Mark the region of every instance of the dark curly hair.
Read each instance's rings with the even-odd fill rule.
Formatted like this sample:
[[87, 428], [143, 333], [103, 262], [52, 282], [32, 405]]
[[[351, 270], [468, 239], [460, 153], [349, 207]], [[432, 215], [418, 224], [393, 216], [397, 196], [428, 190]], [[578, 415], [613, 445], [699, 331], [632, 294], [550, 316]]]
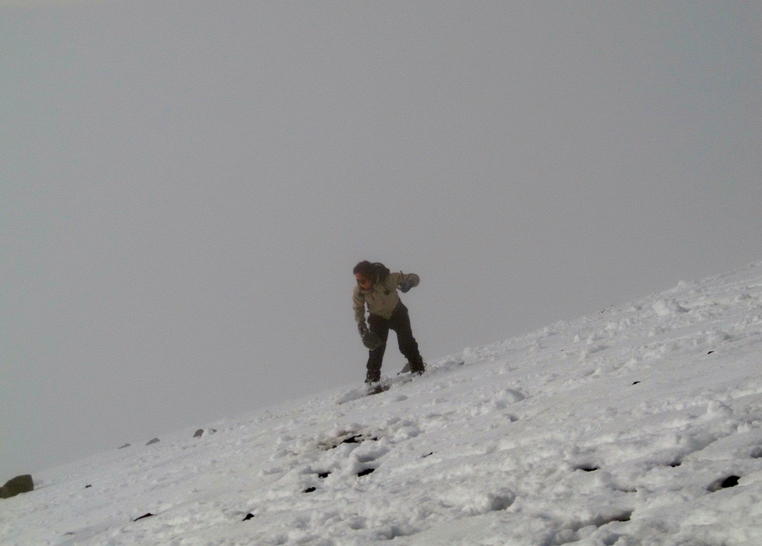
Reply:
[[353, 272], [354, 274], [361, 273], [365, 278], [370, 279], [375, 283], [383, 281], [389, 273], [389, 269], [379, 262], [372, 263], [366, 260], [360, 262], [354, 267]]

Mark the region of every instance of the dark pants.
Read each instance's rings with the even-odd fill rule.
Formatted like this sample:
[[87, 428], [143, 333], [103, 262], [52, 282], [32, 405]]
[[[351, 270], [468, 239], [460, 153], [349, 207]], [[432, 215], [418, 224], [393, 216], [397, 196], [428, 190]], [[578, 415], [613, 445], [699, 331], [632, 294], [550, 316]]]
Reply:
[[367, 364], [367, 371], [366, 382], [380, 381], [380, 372], [390, 329], [396, 332], [400, 351], [410, 363], [412, 372], [423, 372], [423, 361], [419, 351], [417, 342], [413, 336], [407, 307], [400, 302], [395, 309], [390, 319], [385, 319], [378, 315], [370, 314], [368, 320], [370, 330], [377, 334], [384, 343], [376, 349], [369, 351], [369, 358]]

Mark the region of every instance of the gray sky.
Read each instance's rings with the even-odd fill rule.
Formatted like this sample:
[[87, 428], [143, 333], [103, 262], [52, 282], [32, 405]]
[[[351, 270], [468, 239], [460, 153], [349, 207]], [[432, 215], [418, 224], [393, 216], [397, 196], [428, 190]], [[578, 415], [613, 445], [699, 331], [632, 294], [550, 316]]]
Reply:
[[[140, 0], [33, 2], [0, 2], [0, 275], [0, 481], [100, 451], [333, 387], [363, 380], [366, 355], [354, 326], [351, 302], [353, 264], [365, 258], [422, 276], [421, 286], [404, 296], [424, 358], [435, 358], [526, 332], [762, 259], [762, 5], [758, 2], [632, 2], [224, 2]], [[396, 373], [404, 359], [390, 347], [383, 372]]]

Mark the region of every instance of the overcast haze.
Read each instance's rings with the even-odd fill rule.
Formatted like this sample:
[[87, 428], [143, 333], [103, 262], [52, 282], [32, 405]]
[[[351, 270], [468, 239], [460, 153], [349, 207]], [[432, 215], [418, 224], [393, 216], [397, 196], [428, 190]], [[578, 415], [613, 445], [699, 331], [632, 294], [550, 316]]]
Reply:
[[[404, 296], [424, 358], [430, 359], [526, 332], [762, 259], [762, 3], [749, 2], [182, 2], [117, 0], [105, 2], [0, 2], [0, 227], [2, 231], [0, 357], [0, 481], [129, 442], [146, 443], [152, 436], [363, 379], [366, 355], [354, 325], [351, 303], [354, 264], [366, 258], [422, 277], [420, 286]], [[395, 374], [404, 359], [390, 346], [382, 372]]]

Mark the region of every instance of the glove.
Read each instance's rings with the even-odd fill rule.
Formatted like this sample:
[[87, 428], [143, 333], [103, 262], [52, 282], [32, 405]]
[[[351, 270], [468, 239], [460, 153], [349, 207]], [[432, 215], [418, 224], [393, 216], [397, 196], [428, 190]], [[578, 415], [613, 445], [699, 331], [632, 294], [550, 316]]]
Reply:
[[413, 284], [412, 280], [408, 279], [403, 281], [402, 281], [399, 286], [399, 290], [403, 293], [407, 293], [413, 286]]
[[370, 350], [374, 350], [383, 345], [383, 341], [375, 332], [369, 331], [362, 337], [363, 345]]
[[358, 330], [361, 336], [364, 346], [370, 350], [373, 350], [383, 345], [383, 341], [375, 332], [369, 331], [365, 323], [358, 323]]

